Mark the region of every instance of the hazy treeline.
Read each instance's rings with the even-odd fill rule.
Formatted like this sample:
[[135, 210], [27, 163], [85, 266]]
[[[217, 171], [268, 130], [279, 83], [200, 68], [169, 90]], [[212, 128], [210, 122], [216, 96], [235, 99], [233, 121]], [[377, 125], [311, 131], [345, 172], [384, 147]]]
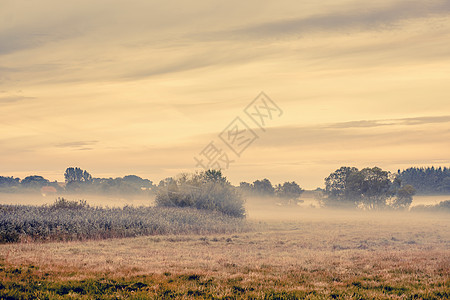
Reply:
[[321, 200], [324, 206], [333, 206], [358, 207], [371, 210], [374, 209], [384, 209], [388, 208], [395, 209], [407, 209], [411, 205], [415, 191], [414, 187], [403, 183], [398, 175], [393, 174], [378, 167], [359, 169], [355, 167], [341, 167], [329, 175], [325, 180], [325, 189]]
[[[150, 180], [135, 175], [113, 178], [96, 178], [87, 171], [77, 167], [68, 167], [64, 173], [65, 183], [52, 182], [38, 175], [27, 176], [23, 179], [11, 177], [0, 177], [0, 192], [18, 193], [23, 192], [37, 192], [48, 194], [82, 194], [127, 195], [156, 196], [157, 205], [167, 206], [194, 207], [204, 209], [217, 210], [230, 215], [241, 216], [245, 215], [242, 203], [245, 196], [272, 199], [277, 202], [287, 204], [294, 204], [303, 201], [299, 199], [304, 190], [296, 181], [288, 181], [278, 184], [274, 184], [267, 178], [255, 180], [251, 183], [242, 181], [238, 186], [233, 186], [220, 171], [212, 170], [190, 174], [183, 174], [162, 179], [157, 186]], [[450, 193], [450, 171], [448, 167], [412, 168], [392, 173], [377, 167], [360, 169], [344, 166], [331, 173], [324, 179], [324, 187], [316, 190], [321, 206], [326, 207], [355, 207], [372, 210], [377, 209], [409, 209], [415, 193]]]
[[68, 167], [64, 173], [65, 181], [62, 185], [55, 181], [51, 182], [43, 177], [36, 175], [28, 176], [23, 179], [11, 177], [6, 177], [0, 176], [0, 192], [13, 193], [33, 192], [49, 194], [56, 193], [82, 193], [124, 195], [143, 195], [154, 194], [154, 186], [152, 181], [135, 175], [128, 175], [123, 177], [111, 178], [95, 178], [87, 171], [77, 167]]
[[304, 191], [295, 181], [289, 182], [288, 181], [281, 184], [273, 185], [269, 179], [265, 178], [263, 179], [254, 181], [253, 183], [243, 182], [240, 183], [239, 187], [242, 192], [247, 195], [261, 197], [276, 197], [288, 203], [296, 202], [301, 195]]
[[436, 167], [419, 168], [413, 167], [402, 171], [398, 170], [398, 174], [399, 178], [404, 184], [408, 184], [413, 186], [416, 190], [418, 194], [450, 194], [450, 168], [445, 167], [441, 167], [435, 168]]
[[56, 181], [51, 182], [43, 177], [38, 175], [32, 175], [26, 177], [22, 179], [13, 177], [8, 177], [0, 176], [0, 192], [12, 193], [40, 191], [41, 188], [45, 186], [49, 186], [53, 188], [58, 191], [62, 191], [64, 188], [60, 187]]

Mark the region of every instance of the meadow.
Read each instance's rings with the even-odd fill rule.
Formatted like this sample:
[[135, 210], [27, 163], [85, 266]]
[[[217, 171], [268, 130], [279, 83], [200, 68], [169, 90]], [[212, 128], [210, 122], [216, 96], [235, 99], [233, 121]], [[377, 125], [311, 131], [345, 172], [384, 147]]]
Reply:
[[199, 210], [191, 208], [159, 207], [143, 206], [139, 207], [127, 206], [119, 208], [91, 207], [84, 201], [72, 201], [61, 198], [51, 205], [34, 206], [16, 205], [0, 205], [0, 243], [50, 241], [61, 241], [99, 239], [143, 236], [147, 235], [224, 233], [245, 230], [246, 225], [243, 219], [228, 217], [218, 212]]
[[399, 212], [372, 212], [329, 210], [282, 206], [262, 201], [251, 201], [247, 203], [248, 216], [245, 229], [226, 232], [191, 232], [95, 240], [55, 242], [37, 242], [25, 241], [0, 245], [0, 298], [9, 299], [159, 299], [167, 298], [186, 299], [356, 299], [445, 299], [450, 297], [450, 221], [448, 214]]

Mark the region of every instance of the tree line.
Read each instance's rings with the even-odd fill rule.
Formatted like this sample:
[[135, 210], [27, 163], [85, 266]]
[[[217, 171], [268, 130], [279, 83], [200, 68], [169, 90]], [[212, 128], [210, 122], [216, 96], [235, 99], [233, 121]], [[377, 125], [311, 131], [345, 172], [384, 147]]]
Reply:
[[334, 207], [338, 206], [343, 207], [357, 207], [370, 210], [391, 208], [394, 209], [408, 209], [412, 202], [413, 197], [416, 192], [414, 187], [408, 184], [404, 184], [399, 176], [383, 170], [378, 167], [359, 169], [355, 167], [341, 167], [325, 178], [325, 187], [321, 201], [324, 206]]
[[142, 194], [152, 194], [154, 186], [152, 181], [135, 175], [128, 175], [123, 177], [111, 178], [97, 178], [92, 176], [89, 172], [78, 167], [70, 167], [66, 169], [64, 174], [65, 182], [61, 185], [56, 181], [51, 182], [43, 177], [36, 175], [28, 176], [23, 179], [12, 177], [8, 177], [0, 176], [0, 192], [13, 193], [73, 193], [115, 194], [117, 195]]
[[450, 168], [444, 167], [437, 167], [439, 168], [432, 167], [422, 168], [412, 167], [402, 171], [398, 170], [398, 174], [399, 178], [403, 183], [411, 185], [415, 188], [418, 194], [450, 194]]
[[[65, 184], [60, 186], [56, 181], [51, 182], [43, 177], [36, 175], [28, 176], [23, 179], [11, 177], [0, 176], [0, 192], [18, 192], [41, 191], [45, 188], [53, 188], [55, 192], [74, 193], [90, 193], [124, 195], [136, 194], [145, 195], [159, 195], [160, 202], [171, 203], [177, 206], [182, 206], [192, 200], [198, 188], [211, 183], [219, 183], [226, 187], [226, 193], [221, 193], [222, 198], [237, 192], [242, 196], [275, 198], [286, 204], [296, 204], [304, 191], [296, 181], [288, 181], [275, 185], [267, 178], [255, 180], [251, 183], [242, 181], [238, 186], [232, 186], [220, 171], [214, 170], [192, 174], [183, 174], [161, 180], [157, 186], [150, 180], [135, 175], [113, 178], [95, 178], [89, 172], [78, 167], [69, 167], [64, 172]], [[321, 205], [325, 207], [357, 207], [371, 210], [391, 208], [396, 209], [405, 209], [409, 207], [416, 192], [423, 193], [450, 193], [450, 171], [447, 167], [411, 168], [393, 173], [377, 167], [360, 169], [344, 166], [331, 173], [324, 180], [324, 189], [318, 189], [321, 195], [319, 200]], [[204, 205], [197, 201], [196, 206]], [[184, 192], [188, 193], [181, 196]]]

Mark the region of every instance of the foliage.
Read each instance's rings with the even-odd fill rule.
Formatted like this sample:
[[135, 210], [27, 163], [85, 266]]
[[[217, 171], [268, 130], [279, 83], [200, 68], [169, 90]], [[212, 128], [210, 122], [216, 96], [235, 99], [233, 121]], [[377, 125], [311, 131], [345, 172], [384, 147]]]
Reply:
[[80, 169], [82, 168], [76, 167], [70, 167], [68, 168], [67, 168], [64, 174], [65, 180], [66, 183], [79, 182], [91, 183], [92, 181], [92, 176], [85, 170]]
[[341, 167], [329, 175], [325, 180], [325, 197], [321, 200], [325, 206], [357, 206], [372, 210], [375, 209], [392, 208], [397, 209], [409, 207], [412, 201], [412, 197], [415, 192], [414, 188], [408, 185], [402, 186], [401, 181], [389, 172], [377, 167], [367, 168], [360, 170], [354, 167]]
[[245, 230], [244, 221], [238, 218], [229, 217], [217, 212], [210, 212], [187, 208], [145, 207], [102, 208], [89, 206], [85, 201], [69, 201], [60, 197], [55, 203], [49, 206], [34, 206], [0, 205], [0, 243], [15, 242], [34, 240], [75, 240], [98, 239], [118, 237], [129, 237], [160, 234], [187, 234], [191, 233], [200, 234], [233, 232]]
[[239, 188], [242, 192], [248, 195], [260, 197], [276, 197], [288, 203], [295, 203], [303, 192], [303, 189], [294, 181], [291, 182], [287, 181], [282, 184], [280, 184], [273, 186], [269, 179], [266, 178], [261, 180], [257, 180], [252, 183], [242, 182], [240, 183]]
[[413, 186], [409, 185], [404, 185], [404, 186], [397, 190], [397, 196], [392, 202], [390, 205], [394, 208], [398, 209], [401, 208], [408, 208], [411, 204], [416, 191]]
[[0, 191], [2, 192], [13, 193], [20, 189], [20, 178], [8, 177], [0, 176]]
[[65, 187], [66, 191], [75, 192], [79, 193], [80, 192], [88, 191], [93, 181], [92, 176], [87, 171], [82, 169], [78, 167], [70, 167], [66, 169], [64, 174], [66, 185]]
[[129, 195], [142, 194], [147, 193], [147, 190], [151, 190], [152, 185], [150, 180], [141, 178], [137, 176], [133, 175], [129, 175], [122, 178], [94, 178], [93, 183], [89, 190], [92, 193], [122, 195]]
[[122, 180], [127, 183], [140, 189], [143, 188], [152, 188], [153, 186], [153, 182], [148, 179], [144, 179], [138, 176], [134, 175], [125, 175]]
[[266, 177], [265, 179], [259, 180], [254, 181], [252, 186], [252, 190], [254, 194], [256, 194], [260, 196], [273, 196], [275, 193], [275, 189], [270, 181]]
[[36, 175], [32, 175], [32, 176], [25, 177], [21, 182], [21, 185], [26, 188], [40, 188], [49, 184], [49, 180], [48, 180], [41, 176]]
[[77, 201], [73, 200], [68, 200], [64, 198], [60, 197], [58, 197], [55, 201], [50, 207], [52, 209], [82, 209], [89, 208], [89, 206], [86, 201], [87, 200], [81, 200]]
[[403, 183], [411, 185], [416, 189], [418, 194], [450, 194], [450, 168], [444, 167], [440, 167], [436, 168], [434, 167], [420, 168], [413, 167], [402, 171], [398, 170], [398, 175]]
[[280, 198], [289, 201], [294, 200], [294, 201], [298, 200], [298, 199], [303, 192], [303, 189], [294, 181], [290, 182], [286, 182], [282, 185], [278, 184], [275, 189], [275, 195]]
[[0, 176], [0, 187], [5, 187], [18, 186], [20, 183], [20, 178], [8, 177]]
[[198, 209], [215, 210], [230, 216], [237, 217], [245, 217], [244, 200], [236, 188], [229, 183], [220, 171], [214, 170], [209, 170], [200, 173], [190, 174], [180, 174], [177, 179], [168, 179], [160, 183], [158, 192], [156, 198], [156, 202], [158, 206], [178, 207], [193, 207]]

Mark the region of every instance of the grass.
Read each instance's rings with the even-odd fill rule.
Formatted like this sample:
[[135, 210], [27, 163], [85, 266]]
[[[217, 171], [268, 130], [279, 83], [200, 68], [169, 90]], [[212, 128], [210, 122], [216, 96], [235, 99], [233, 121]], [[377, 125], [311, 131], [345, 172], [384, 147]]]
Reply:
[[37, 298], [44, 299], [152, 299], [161, 298], [192, 299], [366, 299], [448, 299], [450, 288], [450, 220], [445, 215], [397, 214], [345, 214], [341, 212], [326, 214], [302, 210], [285, 209], [283, 216], [281, 208], [269, 209], [270, 214], [278, 213], [285, 221], [274, 220], [270, 217], [265, 218], [260, 211], [258, 217], [250, 220], [254, 225], [254, 230], [249, 232], [146, 236], [124, 239], [94, 240], [81, 242], [75, 241], [60, 243], [21, 243], [0, 245], [0, 298], [21, 299]]
[[245, 221], [241, 219], [227, 216], [220, 213], [187, 208], [139, 207], [108, 208], [90, 207], [84, 202], [76, 202], [60, 199], [52, 205], [44, 206], [0, 205], [0, 243], [42, 241], [62, 241], [130, 237], [149, 235], [174, 234], [198, 234], [236, 232], [247, 229]]

